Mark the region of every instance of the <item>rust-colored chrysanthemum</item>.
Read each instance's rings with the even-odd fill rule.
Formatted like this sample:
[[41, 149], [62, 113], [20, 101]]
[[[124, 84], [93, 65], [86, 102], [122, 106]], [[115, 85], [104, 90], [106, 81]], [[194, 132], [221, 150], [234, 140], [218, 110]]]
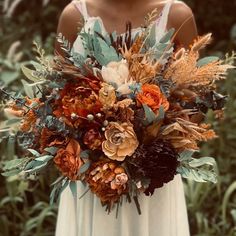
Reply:
[[99, 131], [95, 129], [91, 129], [89, 130], [85, 133], [83, 140], [85, 145], [86, 144], [91, 150], [101, 149], [101, 147], [103, 140], [104, 139]]
[[144, 104], [150, 107], [154, 112], [158, 112], [159, 108], [162, 106], [163, 106], [165, 111], [167, 111], [169, 108], [169, 103], [165, 96], [161, 93], [160, 89], [157, 85], [151, 84], [145, 84], [142, 86], [142, 90], [137, 96], [137, 101], [142, 104]]
[[60, 99], [59, 99], [55, 102], [55, 106], [54, 115], [57, 117], [63, 117], [66, 123], [71, 126], [73, 125], [76, 127], [82, 123], [87, 117], [87, 115], [91, 114], [95, 115], [101, 111], [102, 105], [98, 98], [98, 95], [89, 88], [82, 87], [77, 84], [76, 84], [71, 83], [66, 85], [64, 89], [60, 92]]
[[42, 129], [40, 138], [39, 142], [40, 146], [40, 152], [43, 152], [46, 147], [50, 147], [54, 146], [58, 147], [65, 146], [68, 142], [69, 140], [68, 136], [63, 136], [59, 133], [55, 131], [50, 130], [46, 127]]
[[63, 175], [74, 181], [79, 179], [79, 170], [80, 168], [83, 164], [83, 162], [80, 157], [80, 151], [81, 151], [79, 143], [75, 140], [73, 139], [72, 138], [66, 147], [66, 149], [62, 148], [58, 150], [56, 157], [55, 155], [54, 161], [59, 170], [61, 171]]
[[107, 204], [111, 206], [118, 201], [121, 196], [122, 195], [128, 192], [128, 188], [127, 184], [128, 180], [128, 177], [123, 167], [119, 166], [114, 162], [113, 162], [106, 160], [102, 160], [93, 164], [88, 172], [87, 171], [86, 179], [92, 192], [96, 194], [100, 199], [102, 203]]

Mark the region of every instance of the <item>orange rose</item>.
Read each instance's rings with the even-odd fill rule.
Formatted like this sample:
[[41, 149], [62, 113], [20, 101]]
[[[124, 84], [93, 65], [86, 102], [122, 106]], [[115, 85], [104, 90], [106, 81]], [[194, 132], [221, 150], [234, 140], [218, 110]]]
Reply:
[[158, 112], [160, 106], [163, 106], [165, 111], [167, 111], [169, 108], [169, 103], [165, 96], [161, 93], [160, 89], [157, 85], [151, 84], [145, 84], [143, 85], [142, 86], [142, 90], [137, 96], [137, 100], [140, 104], [144, 104], [150, 107], [154, 112]]
[[56, 156], [55, 155], [54, 161], [57, 166], [64, 176], [68, 177], [69, 179], [74, 181], [79, 179], [79, 173], [78, 173], [80, 168], [83, 164], [83, 162], [80, 157], [80, 151], [81, 151], [79, 143], [75, 140], [73, 139], [72, 138], [66, 147], [66, 149], [59, 149]]

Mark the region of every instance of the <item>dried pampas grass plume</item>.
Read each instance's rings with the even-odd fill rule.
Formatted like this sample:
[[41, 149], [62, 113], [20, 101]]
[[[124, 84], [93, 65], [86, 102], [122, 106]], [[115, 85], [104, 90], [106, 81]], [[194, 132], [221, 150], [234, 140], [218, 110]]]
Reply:
[[182, 49], [178, 50], [174, 56], [174, 59], [177, 60], [181, 59], [185, 54], [186, 52], [185, 48], [180, 48]]
[[194, 52], [197, 52], [204, 48], [209, 44], [212, 42], [212, 33], [209, 33], [204, 36], [198, 37], [194, 42], [192, 46], [190, 46], [191, 49], [190, 50]]

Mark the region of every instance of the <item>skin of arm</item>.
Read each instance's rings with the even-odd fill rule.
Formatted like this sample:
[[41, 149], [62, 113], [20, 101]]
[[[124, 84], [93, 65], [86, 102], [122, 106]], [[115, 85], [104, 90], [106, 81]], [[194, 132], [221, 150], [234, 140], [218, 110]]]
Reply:
[[[80, 22], [84, 21], [83, 20], [82, 16], [79, 11], [75, 7], [72, 3], [69, 3], [64, 9], [60, 17], [57, 29], [57, 34], [62, 33], [62, 34], [71, 44], [72, 45], [75, 40], [80, 29]], [[60, 47], [60, 45], [57, 41], [55, 44], [55, 54], [59, 53], [60, 54], [63, 56], [64, 54]]]
[[[197, 36], [197, 29], [195, 21], [194, 16], [191, 9], [184, 3], [179, 1], [175, 1], [172, 6], [170, 11], [168, 23], [168, 28], [175, 28], [176, 32], [177, 32], [174, 41], [178, 46], [182, 46], [188, 48], [189, 46]], [[69, 3], [65, 8], [62, 13], [60, 17], [58, 26], [57, 33], [61, 33], [72, 45], [75, 40], [79, 31], [79, 23], [83, 21], [82, 15], [80, 13], [72, 3]], [[60, 49], [60, 45], [56, 41], [55, 46], [55, 53], [60, 53], [58, 54], [64, 55], [62, 50]]]
[[173, 5], [170, 11], [168, 26], [168, 28], [173, 28], [176, 30], [175, 43], [180, 46], [187, 48], [189, 47], [189, 46], [197, 36], [198, 34], [195, 19], [191, 9], [184, 3], [178, 1], [173, 4]]

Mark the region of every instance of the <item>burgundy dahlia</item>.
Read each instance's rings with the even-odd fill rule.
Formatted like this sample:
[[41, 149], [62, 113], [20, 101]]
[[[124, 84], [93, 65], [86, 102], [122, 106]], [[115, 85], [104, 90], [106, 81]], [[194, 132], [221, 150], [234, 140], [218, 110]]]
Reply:
[[153, 194], [155, 189], [162, 187], [166, 183], [170, 182], [174, 178], [178, 164], [178, 154], [170, 143], [166, 141], [160, 139], [156, 139], [156, 140], [149, 144], [144, 144], [139, 146], [133, 156], [129, 159], [129, 163], [128, 167], [131, 174], [133, 178], [138, 179], [146, 178], [150, 179], [150, 183], [149, 187], [145, 190], [145, 194], [148, 195]]

